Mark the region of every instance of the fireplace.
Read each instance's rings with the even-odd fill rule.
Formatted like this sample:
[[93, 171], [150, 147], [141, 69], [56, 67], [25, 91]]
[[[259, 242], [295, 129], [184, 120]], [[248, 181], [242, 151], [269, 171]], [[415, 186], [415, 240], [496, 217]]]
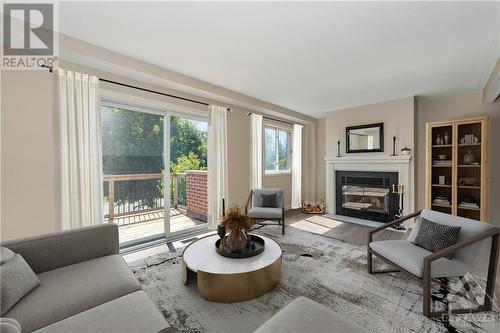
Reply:
[[336, 203], [336, 214], [361, 218], [374, 221], [387, 222], [394, 220], [395, 216], [398, 212], [399, 208], [397, 195], [392, 193], [391, 190], [393, 184], [398, 184], [398, 172], [377, 172], [355, 171], [336, 171], [336, 187], [335, 191]]

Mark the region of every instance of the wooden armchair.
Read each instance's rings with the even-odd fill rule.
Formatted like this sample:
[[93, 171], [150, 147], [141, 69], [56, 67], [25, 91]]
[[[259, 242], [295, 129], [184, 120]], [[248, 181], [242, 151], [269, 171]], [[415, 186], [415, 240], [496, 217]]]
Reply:
[[[285, 235], [285, 219], [284, 192], [280, 189], [256, 189], [250, 191], [245, 208], [245, 213], [252, 219], [252, 223], [258, 220], [263, 221], [278, 221], [278, 225], [282, 224], [282, 234]], [[263, 203], [263, 196], [267, 195], [275, 195], [275, 201], [271, 208]], [[259, 223], [262, 224], [271, 224], [269, 223]]]
[[[424, 210], [408, 215], [369, 231], [367, 245], [367, 257], [368, 273], [372, 274], [394, 272], [402, 272], [420, 281], [423, 287], [423, 314], [427, 317], [436, 317], [445, 314], [458, 314], [478, 312], [491, 310], [495, 287], [495, 282], [499, 251], [499, 240], [500, 228], [488, 224], [465, 218], [424, 209]], [[431, 312], [431, 280], [439, 278], [459, 277], [464, 284], [465, 289], [470, 288], [463, 277], [466, 273], [471, 272], [488, 245], [491, 237], [491, 243], [486, 288], [486, 294], [484, 304], [476, 308], [464, 309], [454, 309], [450, 311]], [[456, 244], [433, 253], [413, 244], [419, 228], [420, 216], [436, 223], [462, 227]], [[400, 223], [411, 218], [419, 218], [407, 240], [396, 240], [374, 241], [371, 239], [375, 233], [393, 225]], [[372, 266], [372, 258], [373, 254], [395, 268], [393, 269], [374, 270]], [[453, 253], [452, 259], [445, 258]]]

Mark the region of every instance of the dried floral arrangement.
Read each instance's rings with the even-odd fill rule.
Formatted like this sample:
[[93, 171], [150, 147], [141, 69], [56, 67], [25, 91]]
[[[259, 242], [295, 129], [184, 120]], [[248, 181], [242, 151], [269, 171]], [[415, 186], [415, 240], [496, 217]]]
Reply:
[[232, 231], [236, 233], [242, 230], [250, 230], [252, 224], [251, 220], [248, 215], [242, 213], [241, 207], [235, 206], [231, 207], [223, 218], [221, 225]]

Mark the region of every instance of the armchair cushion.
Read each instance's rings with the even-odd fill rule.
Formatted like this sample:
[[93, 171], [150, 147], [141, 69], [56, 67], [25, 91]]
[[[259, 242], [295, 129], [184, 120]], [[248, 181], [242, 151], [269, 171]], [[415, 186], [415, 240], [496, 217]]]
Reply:
[[[370, 243], [369, 245], [372, 250], [418, 277], [422, 277], [423, 267], [423, 258], [433, 253], [432, 252], [418, 246], [407, 240], [388, 240], [386, 241], [375, 241]], [[461, 276], [470, 271], [470, 266], [456, 258], [450, 259], [440, 258], [431, 263], [431, 277], [448, 277]]]
[[281, 208], [256, 207], [253, 207], [248, 210], [248, 213], [247, 213], [250, 218], [265, 219], [282, 219], [283, 217], [283, 213]]
[[[452, 226], [460, 226], [461, 228], [458, 237], [457, 244], [463, 241], [495, 227], [485, 223], [470, 219], [451, 215], [435, 211], [425, 209], [420, 213], [420, 218], [416, 223], [409, 236], [407, 241], [414, 242], [419, 231], [421, 220], [423, 218], [436, 223]], [[473, 244], [455, 252], [453, 257], [463, 263], [469, 266], [471, 270], [473, 269], [479, 260], [480, 256], [483, 255], [487, 247], [491, 242], [491, 238]]]

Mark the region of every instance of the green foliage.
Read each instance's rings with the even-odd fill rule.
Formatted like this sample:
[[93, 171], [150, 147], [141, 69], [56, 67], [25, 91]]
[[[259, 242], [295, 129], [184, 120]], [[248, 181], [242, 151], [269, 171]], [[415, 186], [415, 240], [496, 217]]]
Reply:
[[[162, 173], [165, 169], [163, 158], [164, 136], [164, 117], [157, 115], [103, 106], [101, 115], [102, 119], [103, 169], [105, 175]], [[195, 170], [206, 169], [207, 163], [207, 132], [198, 129], [192, 121], [172, 116], [170, 127], [170, 142], [171, 172], [179, 173], [190, 169]], [[149, 208], [160, 207], [162, 203], [164, 185], [162, 180], [136, 180], [138, 181], [115, 182], [115, 203], [121, 204], [128, 203], [138, 204]], [[104, 195], [107, 196], [108, 187], [104, 185]], [[185, 192], [185, 184], [183, 186]]]

